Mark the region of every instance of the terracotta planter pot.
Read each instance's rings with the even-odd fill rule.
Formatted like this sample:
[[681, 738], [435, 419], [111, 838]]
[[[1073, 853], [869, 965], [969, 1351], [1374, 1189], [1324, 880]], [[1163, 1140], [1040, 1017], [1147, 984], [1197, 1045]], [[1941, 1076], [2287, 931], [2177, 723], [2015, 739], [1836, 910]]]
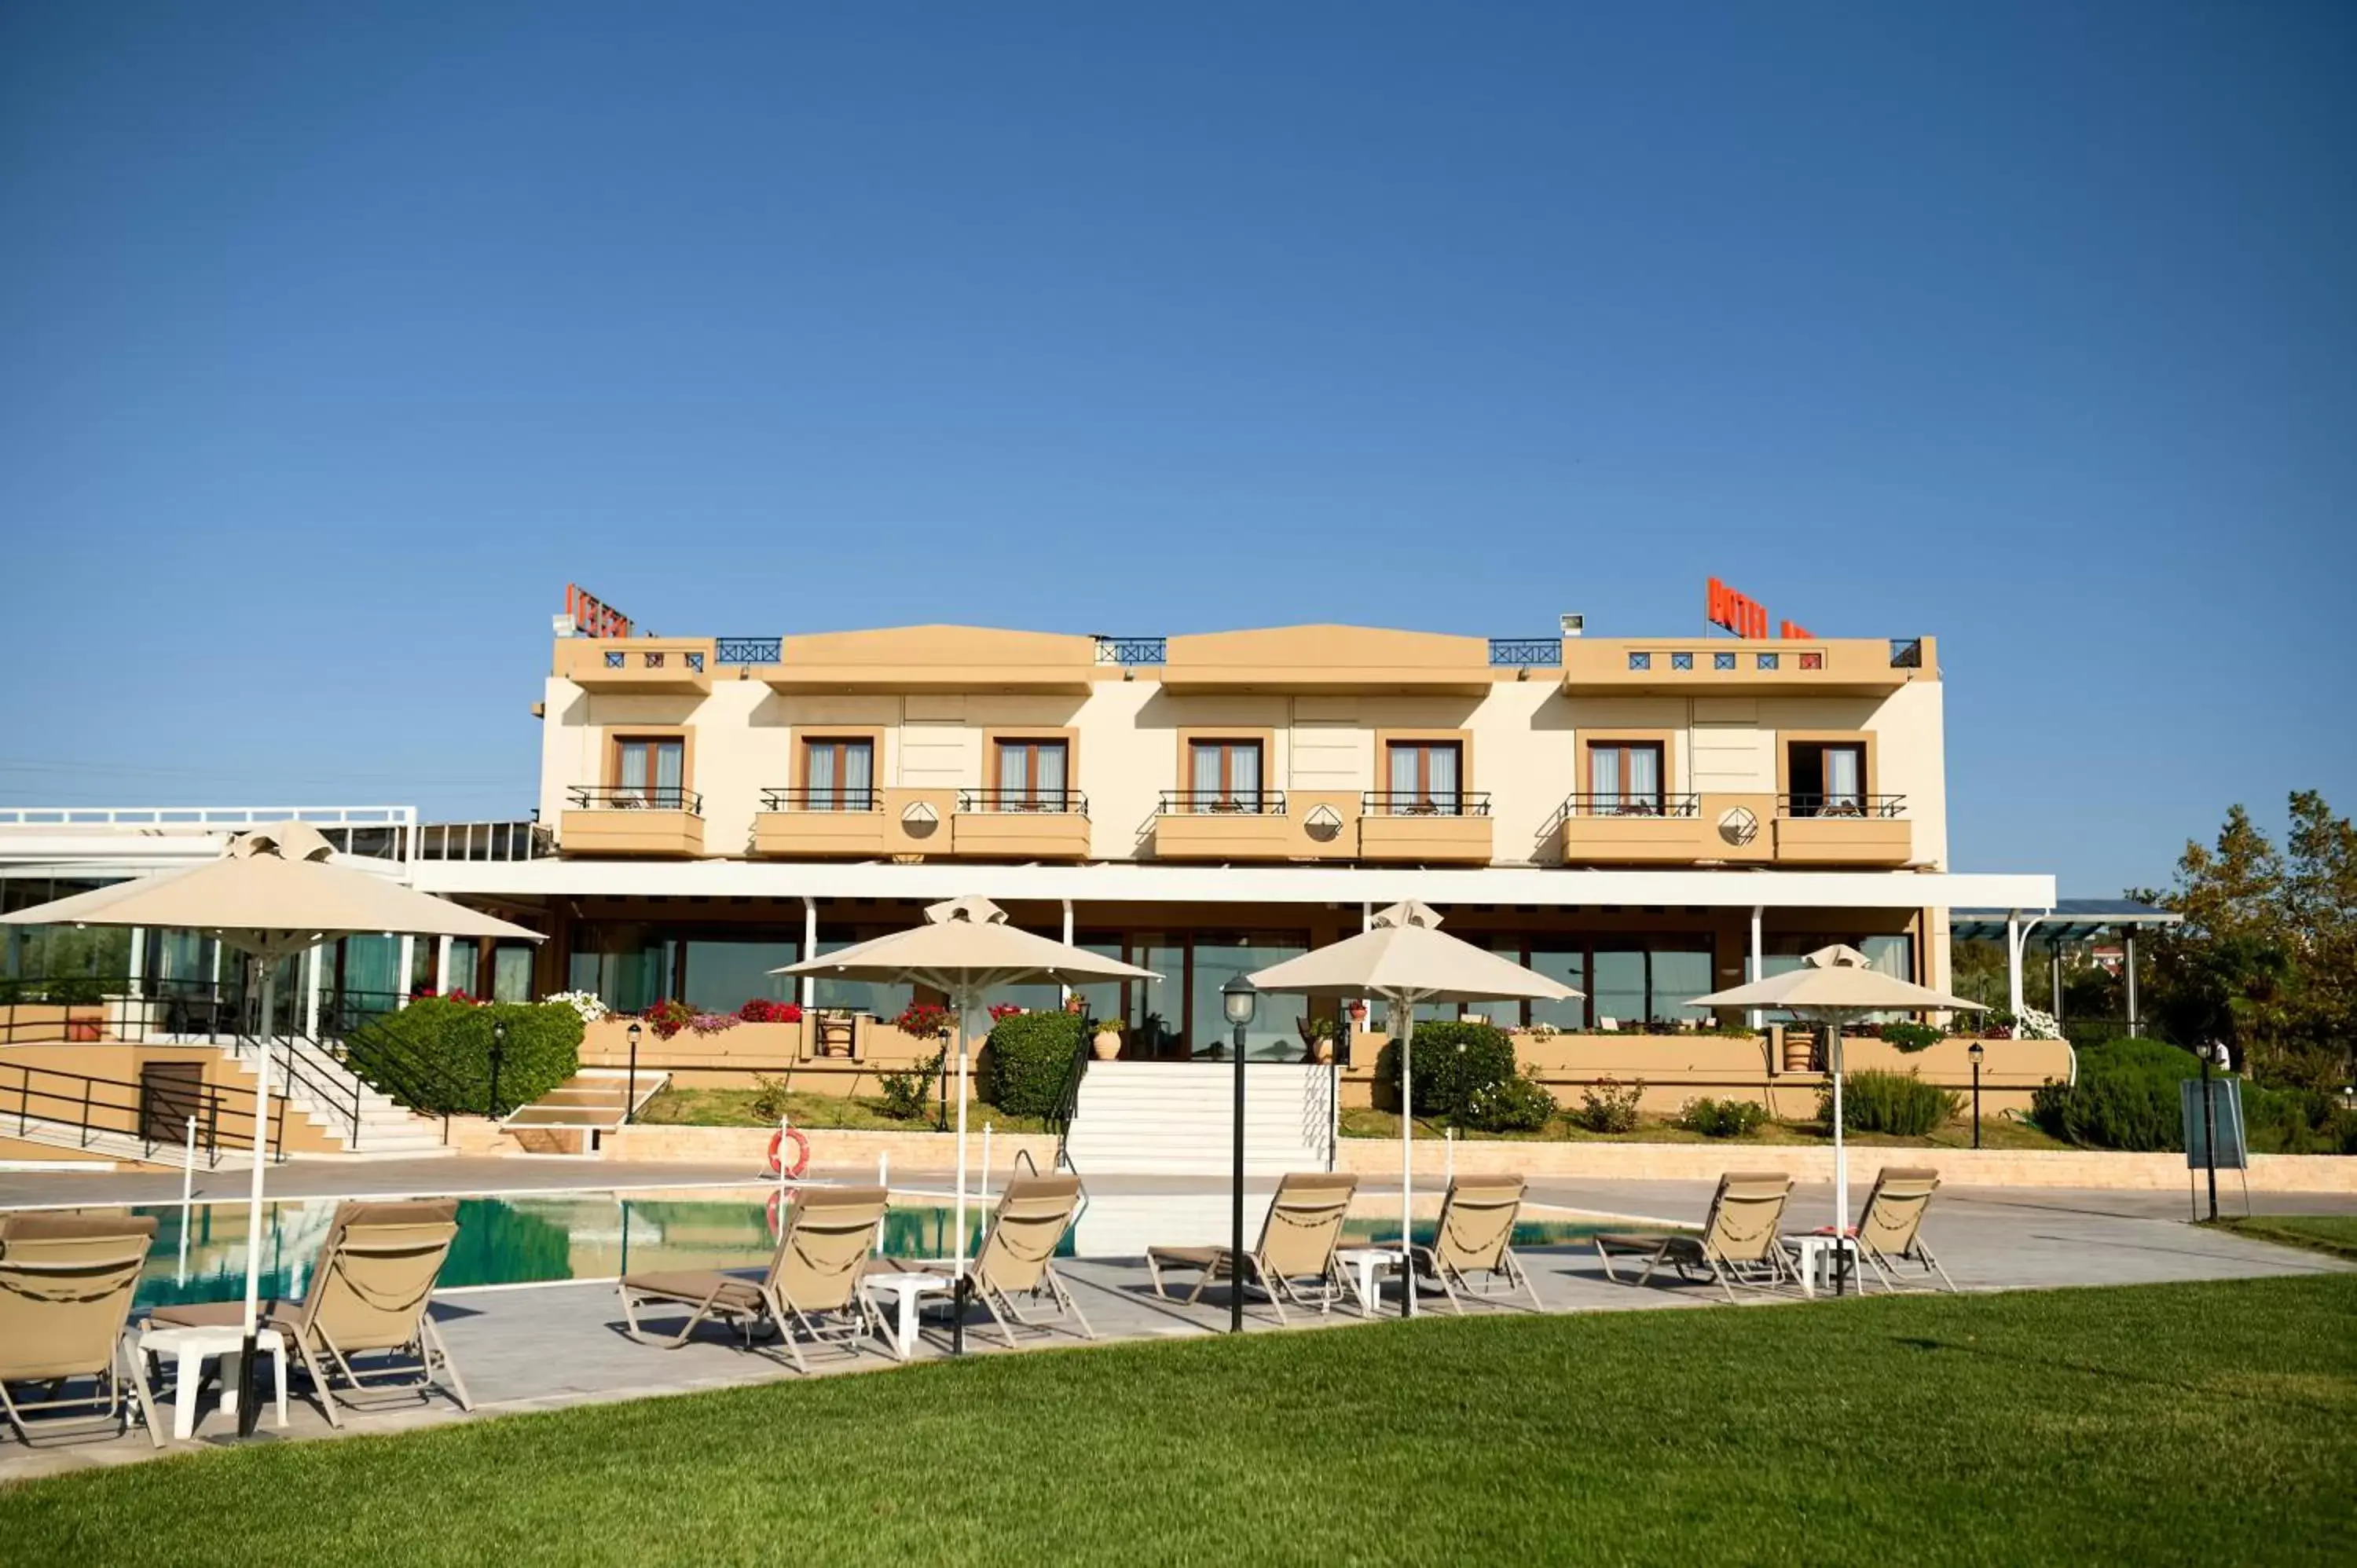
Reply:
[[1121, 1040], [1120, 1035], [1113, 1031], [1103, 1031], [1094, 1035], [1092, 1041], [1092, 1049], [1094, 1059], [1104, 1061], [1115, 1059], [1119, 1054]]
[[1330, 1063], [1335, 1056], [1335, 1041], [1330, 1037], [1314, 1038], [1309, 1044], [1309, 1060], [1321, 1065]]

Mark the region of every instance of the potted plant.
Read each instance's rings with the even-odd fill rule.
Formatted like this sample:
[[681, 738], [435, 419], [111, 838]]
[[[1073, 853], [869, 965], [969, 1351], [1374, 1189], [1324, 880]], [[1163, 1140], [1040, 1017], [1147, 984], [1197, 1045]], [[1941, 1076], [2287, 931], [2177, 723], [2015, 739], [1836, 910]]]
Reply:
[[1303, 1017], [1297, 1026], [1306, 1046], [1308, 1060], [1320, 1064], [1328, 1063], [1333, 1060], [1338, 1029], [1336, 1022], [1331, 1016]]
[[1122, 1023], [1116, 1019], [1095, 1019], [1088, 1025], [1092, 1034], [1092, 1048], [1094, 1058], [1101, 1061], [1116, 1059], [1120, 1050]]
[[1367, 1003], [1362, 999], [1354, 998], [1349, 1003], [1347, 1011], [1352, 1028], [1364, 1028], [1368, 1015]]

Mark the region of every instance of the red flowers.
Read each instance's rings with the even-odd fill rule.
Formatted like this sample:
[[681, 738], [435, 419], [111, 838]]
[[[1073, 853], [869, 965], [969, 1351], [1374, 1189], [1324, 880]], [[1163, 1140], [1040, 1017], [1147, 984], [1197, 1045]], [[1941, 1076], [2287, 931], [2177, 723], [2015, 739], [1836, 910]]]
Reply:
[[802, 1011], [798, 1004], [757, 997], [748, 1000], [739, 1009], [737, 1015], [741, 1022], [753, 1023], [797, 1024], [802, 1020]]

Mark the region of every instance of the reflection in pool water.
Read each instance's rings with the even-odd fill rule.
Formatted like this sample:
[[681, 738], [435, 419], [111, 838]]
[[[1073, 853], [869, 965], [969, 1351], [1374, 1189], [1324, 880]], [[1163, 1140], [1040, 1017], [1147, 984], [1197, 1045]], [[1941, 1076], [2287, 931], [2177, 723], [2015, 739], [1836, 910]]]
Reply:
[[[749, 1267], [766, 1262], [776, 1242], [773, 1204], [740, 1197], [582, 1195], [462, 1198], [459, 1233], [441, 1279], [442, 1288], [611, 1278], [628, 1271], [702, 1267]], [[179, 1264], [181, 1211], [176, 1205], [140, 1208], [158, 1220], [158, 1230], [136, 1301], [141, 1307], [233, 1298], [242, 1292], [245, 1263], [245, 1208], [232, 1202], [191, 1209], [187, 1265]], [[1149, 1244], [1198, 1244], [1225, 1238], [1228, 1210], [1223, 1194], [1133, 1196], [1093, 1199], [1059, 1250], [1060, 1256], [1135, 1257]], [[265, 1209], [264, 1295], [299, 1295], [337, 1207], [331, 1199], [274, 1202]], [[889, 1256], [925, 1259], [949, 1255], [953, 1213], [946, 1204], [896, 1205], [886, 1214], [881, 1250]], [[1592, 1223], [1524, 1219], [1515, 1229], [1518, 1248], [1577, 1243], [1600, 1228]], [[1346, 1222], [1345, 1243], [1377, 1245], [1397, 1237], [1396, 1220], [1370, 1216]], [[978, 1248], [988, 1215], [986, 1203], [969, 1208], [967, 1251]], [[1432, 1221], [1415, 1227], [1418, 1240], [1430, 1240]], [[1256, 1233], [1261, 1215], [1254, 1210], [1246, 1219]]]

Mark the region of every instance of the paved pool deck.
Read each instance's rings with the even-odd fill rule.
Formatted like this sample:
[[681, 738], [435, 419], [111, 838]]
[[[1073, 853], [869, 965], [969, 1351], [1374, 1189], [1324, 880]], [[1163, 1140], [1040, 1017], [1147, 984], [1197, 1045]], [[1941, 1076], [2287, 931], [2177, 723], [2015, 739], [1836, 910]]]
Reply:
[[[610, 1283], [451, 1290], [436, 1296], [434, 1315], [477, 1403], [470, 1416], [442, 1397], [346, 1412], [345, 1434], [383, 1433], [571, 1405], [658, 1396], [797, 1378], [784, 1361], [713, 1326], [675, 1352], [630, 1339]], [[1945, 1187], [1939, 1195], [1924, 1233], [1961, 1287], [1973, 1291], [2341, 1273], [2351, 1264], [2192, 1225], [2182, 1196], [2136, 1192]], [[748, 1185], [743, 1170], [582, 1162], [441, 1160], [357, 1165], [292, 1162], [271, 1172], [270, 1192], [284, 1197], [427, 1192], [511, 1193]], [[1101, 1341], [1181, 1338], [1225, 1330], [1225, 1295], [1211, 1291], [1199, 1306], [1156, 1297], [1140, 1260], [1093, 1257], [1060, 1265]], [[1534, 1248], [1523, 1253], [1546, 1312], [1728, 1309], [1714, 1288], [1672, 1283], [1641, 1288], [1609, 1282], [1592, 1248]], [[1607, 1215], [1695, 1222], [1710, 1197], [1706, 1183], [1548, 1181], [1533, 1186], [1534, 1219]], [[235, 1426], [208, 1398], [196, 1439], [155, 1449], [142, 1431], [32, 1448], [0, 1436], [0, 1482], [158, 1457], [219, 1440]], [[133, 1173], [108, 1176], [13, 1176], [0, 1181], [0, 1205], [173, 1202], [178, 1179]], [[1103, 1176], [1091, 1183], [1092, 1201], [1173, 1194], [1208, 1201], [1216, 1186], [1199, 1178]], [[1249, 1332], [1351, 1327], [1365, 1322], [1351, 1306], [1325, 1316], [1297, 1312], [1284, 1329], [1265, 1303], [1248, 1308]], [[329, 1429], [297, 1376], [286, 1434], [264, 1423], [272, 1440], [328, 1436]], [[856, 1358], [837, 1350], [810, 1351], [813, 1377], [893, 1368], [878, 1342]], [[2253, 1195], [2258, 1212], [2357, 1212], [2357, 1199]], [[1803, 1185], [1793, 1194], [1792, 1228], [1822, 1224], [1830, 1217], [1831, 1191]], [[967, 1354], [1008, 1354], [976, 1307], [968, 1315]], [[235, 1172], [200, 1178], [199, 1200], [228, 1201], [243, 1194]], [[948, 1353], [949, 1327], [937, 1315], [926, 1323], [920, 1359]], [[895, 1173], [896, 1190], [945, 1190], [947, 1172]], [[1361, 1211], [1397, 1203], [1397, 1187], [1361, 1185]], [[1031, 1334], [1020, 1351], [1082, 1343], [1068, 1334]]]

